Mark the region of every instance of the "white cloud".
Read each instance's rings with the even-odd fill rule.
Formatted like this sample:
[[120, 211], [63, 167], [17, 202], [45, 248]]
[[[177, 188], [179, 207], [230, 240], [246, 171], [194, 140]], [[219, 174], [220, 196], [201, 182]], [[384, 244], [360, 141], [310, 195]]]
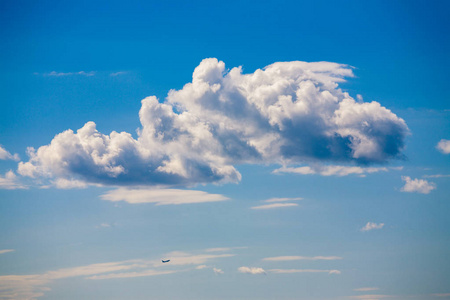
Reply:
[[359, 230], [364, 231], [369, 231], [375, 229], [381, 229], [383, 228], [385, 224], [383, 223], [379, 223], [379, 224], [371, 222], [368, 222], [364, 227]]
[[[55, 280], [78, 277], [84, 277], [85, 279], [98, 280], [128, 278], [163, 275], [188, 271], [187, 269], [173, 269], [182, 266], [195, 265], [213, 261], [217, 259], [233, 256], [232, 254], [226, 254], [214, 255], [201, 253], [195, 254], [184, 252], [175, 251], [167, 253], [163, 257], [171, 257], [170, 266], [161, 263], [159, 259], [150, 260], [138, 259], [114, 262], [92, 264], [83, 266], [68, 268], [64, 268], [46, 272], [41, 274], [25, 275], [12, 275], [0, 276], [0, 299], [7, 299], [30, 300], [43, 296], [45, 292], [50, 290], [47, 286]], [[162, 270], [158, 268], [172, 267], [171, 270]]]
[[282, 167], [273, 171], [274, 174], [283, 173], [291, 173], [304, 175], [317, 174], [324, 176], [346, 176], [355, 174], [356, 175], [365, 176], [365, 174], [380, 172], [387, 172], [389, 168], [383, 167], [367, 167], [351, 166], [329, 165], [316, 165], [311, 166], [293, 167]]
[[[383, 162], [400, 157], [408, 130], [403, 120], [377, 102], [358, 102], [340, 89], [338, 84], [345, 81], [344, 77], [353, 77], [352, 69], [345, 65], [326, 62], [309, 63], [296, 61], [275, 63], [250, 74], [242, 74], [242, 68], [234, 68], [227, 72], [223, 62], [211, 58], [203, 60], [194, 71], [192, 82], [187, 84], [180, 90], [171, 90], [163, 104], [154, 96], [143, 99], [139, 117], [142, 125], [135, 140], [130, 133], [114, 131], [108, 135], [97, 132], [95, 122], [89, 122], [77, 131], [68, 130], [55, 136], [51, 143], [36, 150], [30, 149], [28, 162], [20, 162], [18, 170], [21, 175], [52, 180], [63, 179], [108, 185], [189, 185], [212, 182], [238, 182], [242, 177], [233, 165], [247, 163], [255, 164], [268, 163], [287, 165], [308, 161], [362, 163]], [[48, 76], [64, 76], [75, 73], [52, 73]], [[348, 172], [340, 170], [336, 174]]]
[[431, 175], [425, 175], [422, 177], [427, 178], [445, 178], [450, 177], [450, 175], [448, 174], [435, 174]]
[[[88, 72], [83, 71], [75, 72], [59, 72], [53, 71], [49, 73], [44, 73], [43, 76], [55, 77], [59, 77], [76, 75], [80, 75], [88, 77], [94, 76], [96, 72], [92, 71]], [[34, 73], [37, 74], [39, 73]]]
[[6, 172], [4, 176], [0, 175], [0, 189], [26, 189], [27, 187], [21, 183], [20, 184], [19, 179], [11, 169], [10, 171]]
[[219, 274], [224, 274], [223, 270], [222, 270], [218, 268], [215, 268], [214, 266], [213, 271], [216, 275]]
[[209, 267], [206, 265], [199, 265], [195, 268], [199, 270], [204, 269]]
[[379, 290], [379, 288], [373, 287], [362, 287], [364, 288], [360, 288], [354, 289], [354, 291], [363, 292], [370, 291]]
[[173, 270], [165, 271], [157, 270], [153, 270], [149, 269], [151, 270], [147, 270], [136, 272], [131, 272], [115, 273], [103, 275], [98, 275], [87, 277], [87, 279], [96, 280], [109, 279], [128, 278], [143, 277], [161, 275], [171, 274], [176, 273], [181, 271], [177, 270]]
[[293, 207], [298, 206], [298, 204], [296, 203], [275, 203], [271, 204], [263, 205], [251, 207], [251, 209], [258, 210], [274, 209], [278, 208]]
[[281, 202], [292, 201], [296, 201], [303, 200], [303, 198], [299, 197], [295, 197], [297, 198], [273, 198], [265, 200], [262, 202], [272, 203]]
[[343, 257], [333, 256], [316, 256], [312, 257], [300, 256], [279, 256], [277, 257], [269, 257], [262, 259], [265, 261], [284, 261], [303, 260], [341, 260], [342, 258]]
[[0, 250], [0, 254], [5, 254], [6, 253], [13, 252], [16, 250], [12, 249], [2, 249], [4, 250]]
[[441, 153], [446, 154], [450, 154], [450, 140], [442, 139], [441, 139], [437, 145], [436, 146], [436, 147]]
[[12, 160], [19, 161], [20, 159], [19, 155], [16, 153], [13, 155], [5, 149], [0, 145], [0, 160]]
[[238, 268], [238, 272], [243, 273], [255, 275], [260, 274], [266, 274], [265, 270], [263, 268], [257, 267], [249, 267], [243, 266]]
[[284, 274], [303, 273], [321, 273], [336, 274], [340, 274], [342, 273], [338, 270], [327, 270], [307, 269], [272, 269], [268, 272], [279, 274]]
[[99, 197], [102, 199], [115, 202], [120, 201], [125, 201], [131, 204], [154, 203], [157, 205], [173, 205], [199, 203], [223, 201], [230, 199], [220, 194], [210, 194], [206, 192], [195, 190], [162, 189], [136, 189], [120, 188], [115, 190], [109, 191]]
[[116, 72], [110, 73], [110, 76], [116, 77], [114, 76], [124, 75], [128, 73], [127, 71], [120, 71]]
[[436, 189], [436, 184], [432, 182], [428, 182], [427, 180], [421, 179], [412, 179], [408, 176], [402, 176], [402, 180], [405, 181], [405, 184], [401, 189], [402, 192], [415, 192], [419, 193], [426, 194], [430, 193], [432, 190]]
[[204, 251], [206, 252], [225, 252], [237, 249], [245, 249], [248, 247], [219, 247], [215, 248], [209, 248]]

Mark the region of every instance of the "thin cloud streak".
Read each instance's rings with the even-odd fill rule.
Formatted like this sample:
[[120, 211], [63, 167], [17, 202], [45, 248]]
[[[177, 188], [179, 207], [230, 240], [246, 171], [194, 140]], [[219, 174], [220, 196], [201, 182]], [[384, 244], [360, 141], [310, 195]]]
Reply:
[[270, 257], [264, 258], [261, 260], [266, 261], [286, 261], [305, 260], [339, 260], [343, 259], [342, 257], [334, 256], [316, 256], [312, 257], [302, 256], [280, 256], [276, 257]]
[[272, 204], [263, 205], [251, 207], [251, 209], [256, 210], [262, 210], [273, 209], [291, 207], [295, 207], [299, 205], [296, 203], [274, 203]]
[[191, 204], [198, 203], [217, 202], [229, 200], [229, 198], [219, 194], [210, 194], [206, 192], [195, 190], [162, 189], [136, 189], [121, 188], [109, 191], [99, 197], [103, 200], [115, 202], [122, 201], [132, 204], [154, 203], [156, 205], [170, 205]]

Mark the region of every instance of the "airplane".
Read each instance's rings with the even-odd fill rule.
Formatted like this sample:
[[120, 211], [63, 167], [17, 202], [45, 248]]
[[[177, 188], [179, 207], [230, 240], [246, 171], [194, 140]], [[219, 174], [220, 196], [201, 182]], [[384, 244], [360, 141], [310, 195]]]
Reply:
[[169, 260], [162, 260], [162, 263], [166, 263], [170, 262], [170, 258]]

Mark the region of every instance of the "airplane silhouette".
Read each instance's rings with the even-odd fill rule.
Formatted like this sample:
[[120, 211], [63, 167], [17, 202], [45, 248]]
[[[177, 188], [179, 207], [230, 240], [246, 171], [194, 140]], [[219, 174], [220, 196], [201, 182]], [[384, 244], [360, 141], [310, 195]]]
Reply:
[[162, 263], [166, 263], [170, 262], [170, 258], [169, 260], [162, 260]]

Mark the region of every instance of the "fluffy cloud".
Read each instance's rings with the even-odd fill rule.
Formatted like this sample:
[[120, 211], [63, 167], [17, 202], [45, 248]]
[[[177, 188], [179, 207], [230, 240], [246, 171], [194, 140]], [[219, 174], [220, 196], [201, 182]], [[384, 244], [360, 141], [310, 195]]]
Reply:
[[249, 267], [243, 266], [238, 268], [238, 272], [243, 273], [255, 275], [260, 274], [266, 274], [265, 270], [263, 268], [257, 267]]
[[450, 140], [441, 139], [439, 143], [437, 144], [436, 148], [441, 152], [444, 154], [450, 154]]
[[419, 193], [426, 194], [430, 193], [432, 190], [436, 189], [436, 187], [435, 183], [422, 179], [412, 179], [408, 176], [402, 176], [402, 180], [405, 181], [405, 185], [401, 188], [401, 191], [406, 192], [415, 192]]
[[0, 145], [0, 160], [12, 160], [19, 161], [20, 159], [19, 155], [17, 153], [13, 155], [5, 149]]
[[364, 227], [359, 230], [364, 231], [369, 231], [375, 229], [379, 229], [383, 228], [385, 224], [383, 223], [379, 223], [379, 224], [371, 222], [368, 222]]
[[16, 176], [14, 172], [10, 170], [11, 171], [6, 172], [4, 176], [0, 175], [0, 189], [26, 189], [27, 187], [20, 183], [17, 176]]
[[224, 62], [212, 58], [203, 60], [194, 71], [192, 82], [188, 83], [180, 90], [171, 90], [163, 104], [154, 96], [144, 98], [139, 114], [142, 127], [138, 129], [137, 138], [126, 132], [113, 132], [108, 135], [97, 132], [95, 122], [89, 122], [77, 131], [68, 130], [55, 136], [51, 143], [36, 149], [29, 148], [29, 162], [20, 162], [18, 170], [21, 175], [56, 180], [61, 179], [108, 185], [188, 185], [212, 182], [238, 182], [242, 177], [233, 165], [247, 163], [276, 163], [287, 165], [306, 161], [362, 163], [381, 162], [400, 157], [408, 129], [403, 120], [377, 102], [355, 101], [350, 95], [339, 88], [338, 84], [353, 75], [351, 68], [345, 65], [327, 62], [278, 62], [249, 74], [243, 74], [240, 67], [226, 71]]
[[334, 256], [316, 256], [312, 257], [298, 256], [279, 256], [277, 257], [269, 257], [262, 259], [265, 261], [284, 261], [303, 260], [338, 260], [342, 259], [342, 257]]
[[101, 199], [114, 202], [121, 201], [125, 201], [132, 204], [149, 203], [154, 203], [157, 205], [173, 205], [197, 203], [214, 202], [228, 200], [228, 198], [219, 194], [210, 194], [202, 191], [192, 190], [164, 189], [134, 189], [120, 188], [108, 192], [100, 196]]

